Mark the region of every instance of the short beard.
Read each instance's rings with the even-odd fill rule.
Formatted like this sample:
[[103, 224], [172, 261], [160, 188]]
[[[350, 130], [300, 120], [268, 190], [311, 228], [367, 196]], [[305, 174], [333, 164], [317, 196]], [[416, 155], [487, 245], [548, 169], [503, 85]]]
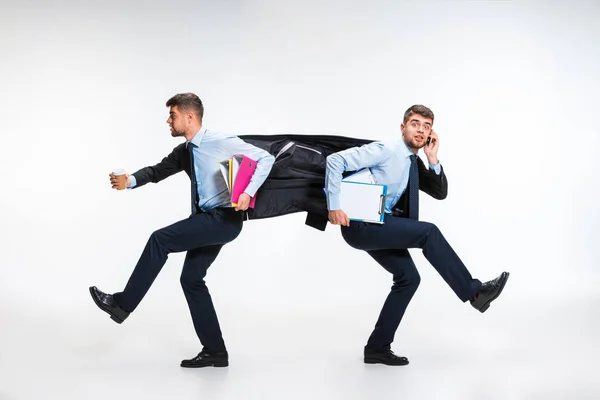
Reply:
[[183, 132], [179, 131], [173, 129], [171, 133], [172, 137], [181, 137], [186, 135]]
[[421, 144], [420, 145], [418, 144], [413, 142], [412, 144], [411, 142], [411, 147], [413, 147], [415, 149], [419, 150], [424, 147], [425, 147], [427, 143], [426, 140]]
[[404, 137], [403, 139], [407, 147], [414, 151], [418, 152], [421, 149], [427, 144], [425, 140], [421, 145], [420, 143], [420, 145], [411, 140], [408, 143]]

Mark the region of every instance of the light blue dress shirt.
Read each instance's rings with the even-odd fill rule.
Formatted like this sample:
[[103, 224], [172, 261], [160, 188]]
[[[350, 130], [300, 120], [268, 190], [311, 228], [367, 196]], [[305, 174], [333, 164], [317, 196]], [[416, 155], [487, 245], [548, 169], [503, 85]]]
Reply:
[[[406, 145], [403, 139], [391, 142], [374, 142], [358, 147], [354, 147], [331, 155], [327, 157], [325, 186], [328, 210], [340, 210], [340, 190], [343, 171], [354, 171], [369, 167], [377, 183], [387, 186], [384, 208], [385, 213], [392, 214], [392, 208], [400, 198], [406, 189], [408, 183], [410, 166], [410, 155], [414, 154]], [[428, 165], [438, 174], [442, 173], [439, 161], [437, 165]]]
[[[192, 145], [192, 151], [194, 158], [194, 167], [197, 181], [199, 205], [200, 209], [204, 211], [219, 207], [231, 207], [231, 197], [221, 173], [219, 163], [237, 154], [242, 154], [256, 161], [257, 163], [256, 169], [245, 192], [252, 197], [264, 182], [269, 174], [275, 160], [274, 156], [264, 150], [245, 142], [235, 135], [216, 132], [203, 128], [185, 145]], [[136, 185], [135, 177], [130, 174], [130, 189]]]

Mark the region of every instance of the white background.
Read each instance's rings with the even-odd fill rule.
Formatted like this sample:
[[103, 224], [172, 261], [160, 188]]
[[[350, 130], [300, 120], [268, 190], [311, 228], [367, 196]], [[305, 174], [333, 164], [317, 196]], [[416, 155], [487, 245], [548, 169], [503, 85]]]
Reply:
[[[0, 234], [0, 399], [202, 398], [219, 399], [482, 399], [598, 399], [597, 360], [600, 356], [598, 232], [597, 131], [595, 117], [600, 104], [600, 7], [596, 2], [454, 1], [315, 1], [77, 2], [3, 1], [0, 7]], [[440, 159], [449, 178], [449, 197], [440, 202], [421, 195], [421, 219], [436, 223], [475, 277], [487, 281], [506, 269], [512, 274], [503, 294], [484, 315], [461, 303], [418, 251], [412, 252], [423, 280], [397, 334], [392, 348], [412, 361], [408, 367], [365, 366], [361, 352], [391, 284], [391, 276], [366, 255], [345, 245], [336, 226], [320, 232], [304, 225], [305, 214], [248, 222], [239, 238], [224, 248], [207, 277], [230, 354], [229, 369], [181, 370], [178, 364], [200, 350], [178, 280], [184, 255], [173, 253], [143, 302], [123, 325], [116, 325], [92, 303], [87, 288], [92, 284], [108, 292], [122, 290], [151, 232], [187, 216], [189, 182], [184, 173], [132, 192], [111, 191], [107, 173], [120, 166], [131, 172], [159, 161], [181, 140], [169, 137], [166, 102], [173, 94], [190, 91], [197, 93], [205, 103], [204, 127], [227, 132], [333, 134], [372, 139], [397, 138], [403, 112], [412, 104], [427, 104], [436, 114], [434, 126], [440, 137]]]

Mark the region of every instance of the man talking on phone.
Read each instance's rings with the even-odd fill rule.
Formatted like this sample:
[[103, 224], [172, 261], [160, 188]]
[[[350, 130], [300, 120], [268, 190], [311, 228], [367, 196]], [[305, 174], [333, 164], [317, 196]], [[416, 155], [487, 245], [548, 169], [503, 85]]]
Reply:
[[[474, 308], [483, 313], [501, 293], [510, 273], [504, 272], [495, 279], [484, 283], [472, 277], [470, 273], [436, 226], [428, 222], [420, 221], [418, 217], [419, 206], [418, 199], [419, 189], [436, 199], [446, 199], [448, 183], [438, 159], [439, 137], [432, 129], [434, 114], [430, 109], [422, 105], [413, 105], [406, 111], [401, 126], [402, 138], [390, 143], [374, 142], [335, 153], [327, 157], [326, 170], [326, 189], [329, 220], [332, 224], [340, 225], [343, 238], [352, 247], [366, 252], [393, 276], [393, 285], [380, 313], [374, 329], [364, 349], [364, 362], [369, 364], [408, 365], [408, 358], [394, 355], [390, 346], [406, 309], [420, 282], [420, 276], [407, 249], [420, 248], [426, 258], [463, 302], [469, 301]], [[388, 185], [384, 208], [384, 224], [372, 224], [350, 220], [340, 205], [340, 193], [342, 177], [345, 171], [354, 171], [369, 167], [378, 184]], [[422, 148], [429, 164], [428, 169], [417, 155]]]

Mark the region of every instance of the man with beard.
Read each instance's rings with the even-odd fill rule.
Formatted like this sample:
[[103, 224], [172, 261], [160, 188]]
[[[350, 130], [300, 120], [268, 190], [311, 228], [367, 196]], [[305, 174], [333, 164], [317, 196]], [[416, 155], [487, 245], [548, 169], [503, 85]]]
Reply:
[[[204, 349], [195, 357], [181, 362], [182, 367], [228, 366], [228, 355], [210, 294], [204, 280], [207, 270], [216, 258], [224, 244], [234, 240], [242, 230], [244, 210], [248, 208], [251, 199], [268, 176], [274, 162], [274, 157], [266, 151], [248, 143], [236, 136], [218, 133], [202, 127], [203, 103], [194, 93], [175, 94], [165, 105], [170, 108], [168, 123], [173, 137], [183, 137], [186, 141], [179, 145], [157, 165], [144, 168], [127, 177], [127, 187], [131, 189], [140, 187], [150, 182], [156, 183], [180, 171], [185, 171], [191, 179], [191, 202], [192, 208], [190, 217], [158, 230], [152, 234], [127, 284], [122, 292], [106, 294], [94, 286], [89, 288], [91, 296], [98, 307], [110, 315], [111, 319], [120, 324], [134, 311], [145, 295], [165, 263], [169, 253], [187, 251], [180, 280], [188, 304], [195, 329]], [[236, 154], [242, 154], [257, 162], [254, 173], [245, 191], [240, 196], [236, 208], [232, 207], [231, 196], [219, 169], [219, 162]], [[110, 179], [113, 189], [118, 187], [117, 178], [111, 174]]]
[[[375, 142], [337, 152], [327, 157], [325, 181], [329, 219], [332, 224], [340, 225], [343, 238], [353, 248], [366, 251], [372, 258], [393, 275], [393, 286], [384, 304], [374, 329], [364, 349], [364, 362], [369, 364], [408, 365], [408, 358], [396, 356], [391, 349], [391, 343], [405, 311], [420, 282], [420, 276], [407, 249], [420, 248], [426, 258], [463, 302], [469, 301], [474, 308], [483, 313], [501, 293], [510, 273], [504, 272], [494, 280], [483, 283], [474, 279], [438, 229], [434, 224], [418, 220], [418, 193], [419, 189], [438, 199], [444, 199], [447, 194], [447, 179], [437, 157], [439, 145], [438, 135], [432, 130], [434, 115], [430, 109], [421, 105], [414, 105], [405, 112], [401, 126], [402, 138], [391, 143]], [[340, 206], [341, 181], [345, 171], [353, 171], [369, 167], [378, 184], [388, 185], [384, 205], [385, 215], [383, 224], [372, 224], [350, 220]], [[428, 170], [417, 154], [422, 148], [429, 162]]]

